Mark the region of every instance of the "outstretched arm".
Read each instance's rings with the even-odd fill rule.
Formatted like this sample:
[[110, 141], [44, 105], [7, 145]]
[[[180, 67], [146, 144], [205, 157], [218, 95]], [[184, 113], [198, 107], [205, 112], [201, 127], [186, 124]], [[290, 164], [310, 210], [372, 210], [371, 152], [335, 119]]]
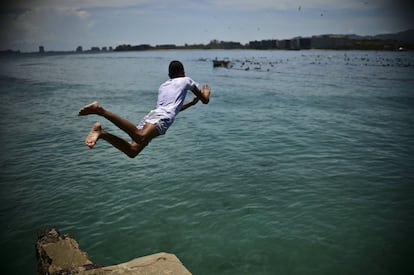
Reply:
[[209, 102], [210, 90], [211, 90], [208, 84], [204, 84], [202, 90], [200, 91], [197, 86], [194, 86], [193, 90], [192, 88], [192, 92], [197, 96], [191, 101], [183, 104], [183, 105], [180, 111], [183, 111], [192, 106], [198, 103], [199, 99], [200, 100], [205, 104], [208, 104]]
[[198, 97], [194, 97], [192, 101], [186, 103], [185, 102], [181, 108], [180, 112], [185, 110], [190, 107], [196, 104], [199, 100], [199, 98]]

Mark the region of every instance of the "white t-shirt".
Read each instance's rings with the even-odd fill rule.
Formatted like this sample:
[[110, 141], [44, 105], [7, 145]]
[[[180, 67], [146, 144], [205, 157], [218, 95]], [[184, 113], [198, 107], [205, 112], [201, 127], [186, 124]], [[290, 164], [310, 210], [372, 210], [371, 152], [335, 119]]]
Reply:
[[159, 87], [157, 105], [156, 109], [150, 111], [148, 115], [144, 117], [144, 118], [137, 126], [138, 129], [143, 129], [146, 123], [150, 123], [155, 125], [158, 132], [163, 136], [167, 130], [171, 125], [174, 121], [175, 117], [181, 109], [185, 99], [188, 90], [192, 90], [194, 87], [199, 85], [189, 77], [180, 77], [176, 78], [170, 79], [165, 82]]
[[156, 109], [160, 109], [166, 112], [169, 118], [173, 119], [178, 113], [180, 111], [185, 99], [188, 90], [193, 90], [194, 86], [198, 86], [198, 83], [197, 83], [189, 77], [179, 77], [177, 78], [170, 79], [160, 85], [158, 92], [158, 96], [157, 105]]

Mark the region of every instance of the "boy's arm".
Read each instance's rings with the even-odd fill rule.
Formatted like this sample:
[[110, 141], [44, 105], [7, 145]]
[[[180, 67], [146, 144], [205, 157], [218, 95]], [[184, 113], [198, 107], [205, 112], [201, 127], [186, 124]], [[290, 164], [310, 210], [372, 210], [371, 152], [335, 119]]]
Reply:
[[209, 99], [211, 90], [209, 85], [208, 84], [204, 84], [201, 90], [201, 92], [196, 85], [195, 87], [194, 85], [194, 89], [193, 87], [192, 91], [196, 96], [198, 98], [202, 101], [203, 104], [207, 104], [209, 103]]
[[192, 92], [197, 96], [191, 101], [183, 104], [183, 105], [180, 111], [183, 111], [192, 106], [198, 103], [199, 99], [200, 100], [204, 103], [202, 104], [209, 104], [210, 88], [208, 84], [204, 84], [202, 90], [200, 91], [197, 86], [194, 86], [193, 90], [192, 88]]
[[190, 107], [196, 104], [199, 100], [199, 98], [198, 97], [194, 97], [192, 101], [185, 103], [182, 105], [180, 112], [185, 110]]

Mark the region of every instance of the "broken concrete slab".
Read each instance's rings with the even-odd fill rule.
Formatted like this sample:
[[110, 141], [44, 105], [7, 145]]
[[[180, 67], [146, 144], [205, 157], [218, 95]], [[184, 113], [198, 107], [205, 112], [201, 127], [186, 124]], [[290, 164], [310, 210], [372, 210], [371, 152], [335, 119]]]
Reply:
[[76, 240], [68, 234], [63, 235], [55, 228], [51, 228], [39, 235], [36, 245], [36, 253], [38, 265], [37, 270], [38, 275], [58, 275], [70, 274], [93, 275], [104, 275], [108, 274], [127, 275], [139, 275], [143, 274], [150, 275], [160, 274], [183, 275], [192, 275], [174, 254], [167, 253], [163, 252], [134, 259], [125, 263], [104, 267], [89, 260], [87, 254], [81, 250]]

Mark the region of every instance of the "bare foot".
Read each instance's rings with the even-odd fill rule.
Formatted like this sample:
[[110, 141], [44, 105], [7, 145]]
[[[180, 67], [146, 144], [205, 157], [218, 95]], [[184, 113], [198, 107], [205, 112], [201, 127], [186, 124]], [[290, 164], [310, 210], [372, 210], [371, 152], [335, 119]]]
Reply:
[[90, 131], [85, 140], [85, 144], [90, 148], [93, 148], [100, 136], [102, 132], [101, 124], [98, 122], [96, 122], [92, 127]]
[[85, 106], [79, 111], [78, 116], [82, 116], [92, 114], [97, 114], [102, 107], [100, 105], [97, 101], [95, 101]]

